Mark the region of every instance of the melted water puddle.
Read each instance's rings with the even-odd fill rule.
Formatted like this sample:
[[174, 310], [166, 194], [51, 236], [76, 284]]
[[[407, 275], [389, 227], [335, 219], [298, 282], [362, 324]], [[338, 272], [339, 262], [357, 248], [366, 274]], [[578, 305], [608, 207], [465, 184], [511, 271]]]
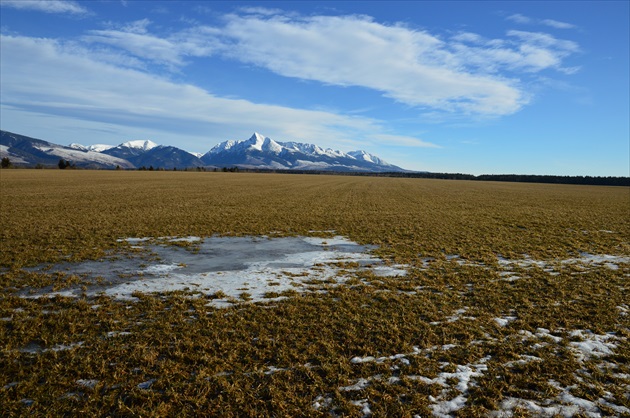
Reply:
[[[139, 253], [124, 257], [117, 257], [78, 263], [66, 263], [54, 266], [49, 270], [74, 274], [94, 283], [86, 291], [78, 287], [56, 292], [50, 290], [30, 295], [27, 297], [96, 295], [103, 294], [117, 299], [134, 300], [134, 292], [149, 293], [185, 290], [220, 296], [213, 301], [213, 305], [222, 306], [234, 299], [244, 301], [278, 300], [279, 294], [288, 290], [303, 291], [323, 283], [342, 283], [352, 277], [355, 272], [368, 270], [378, 276], [403, 276], [407, 272], [399, 266], [386, 266], [383, 261], [369, 253], [376, 246], [362, 246], [340, 235], [333, 238], [301, 237], [271, 238], [263, 237], [212, 237], [203, 239], [195, 237], [171, 238], [160, 244], [151, 243], [150, 239], [135, 238], [125, 239]], [[171, 244], [184, 241], [192, 244], [190, 248], [184, 248]]]

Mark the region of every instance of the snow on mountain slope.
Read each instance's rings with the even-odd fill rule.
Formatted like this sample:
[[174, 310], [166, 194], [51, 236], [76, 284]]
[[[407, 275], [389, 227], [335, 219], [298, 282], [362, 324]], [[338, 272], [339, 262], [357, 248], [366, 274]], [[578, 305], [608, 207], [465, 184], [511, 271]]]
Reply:
[[87, 151], [88, 149], [89, 148], [81, 144], [75, 143], [71, 143], [70, 145], [69, 143], [69, 148], [70, 148], [82, 151]]
[[114, 148], [114, 146], [105, 144], [97, 144], [86, 146], [76, 143], [72, 143], [68, 146], [71, 148], [84, 151], [87, 151], [102, 152], [108, 149]]
[[364, 151], [360, 150], [358, 151], [352, 151], [348, 153], [350, 155], [357, 159], [365, 161], [374, 163], [375, 162], [370, 154]]
[[229, 150], [235, 145], [240, 142], [238, 141], [233, 140], [229, 140], [221, 143], [215, 146], [209, 151], [205, 154], [215, 154]]
[[5, 145], [0, 145], [0, 158], [5, 158], [5, 157], [9, 158], [12, 163], [15, 164], [28, 164], [28, 161], [26, 160], [21, 156], [10, 151], [9, 147]]
[[352, 156], [357, 159], [366, 161], [371, 162], [378, 165], [389, 166], [391, 166], [391, 164], [387, 162], [372, 154], [368, 153], [365, 151], [360, 150], [358, 151], [354, 151], [348, 152], [348, 155]]
[[256, 150], [262, 151], [266, 138], [258, 133], [254, 133], [253, 136], [243, 143], [248, 145], [248, 148]]
[[78, 165], [88, 165], [93, 163], [106, 166], [113, 168], [119, 166], [122, 168], [134, 168], [133, 164], [126, 160], [101, 153], [93, 151], [86, 151], [50, 144], [50, 146], [35, 145], [34, 148], [49, 155], [64, 159]]
[[313, 144], [300, 143], [296, 142], [284, 142], [280, 144], [282, 144], [286, 149], [300, 152], [309, 155], [319, 155], [333, 157], [347, 157], [347, 155], [341, 151], [333, 150], [329, 148], [325, 149]]
[[124, 147], [138, 149], [145, 151], [147, 151], [158, 146], [159, 145], [149, 140], [133, 140], [120, 144], [119, 147]]

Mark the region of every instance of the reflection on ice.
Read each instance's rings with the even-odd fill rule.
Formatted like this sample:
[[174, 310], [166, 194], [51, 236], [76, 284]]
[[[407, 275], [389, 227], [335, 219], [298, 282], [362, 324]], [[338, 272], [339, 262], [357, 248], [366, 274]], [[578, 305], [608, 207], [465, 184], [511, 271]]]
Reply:
[[[275, 238], [255, 237], [165, 238], [156, 242], [189, 243], [193, 247], [183, 248], [178, 245], [150, 244], [151, 240], [141, 238], [126, 239], [133, 247], [145, 250], [126, 258], [122, 257], [73, 264], [68, 263], [52, 267], [54, 271], [64, 271], [95, 281], [98, 277], [101, 283], [88, 287], [88, 295], [101, 293], [120, 299], [133, 299], [134, 292], [161, 292], [181, 290], [197, 291], [206, 294], [220, 294], [226, 296], [216, 301], [216, 305], [224, 304], [227, 298], [239, 298], [256, 301], [263, 300], [267, 296], [289, 290], [301, 291], [318, 282], [344, 282], [354, 271], [369, 270], [376, 276], [397, 276], [407, 274], [400, 266], [388, 267], [379, 259], [367, 253], [375, 246], [362, 246], [343, 237], [338, 236], [331, 238], [300, 237]], [[66, 289], [62, 294], [66, 296], [80, 293], [80, 289]]]

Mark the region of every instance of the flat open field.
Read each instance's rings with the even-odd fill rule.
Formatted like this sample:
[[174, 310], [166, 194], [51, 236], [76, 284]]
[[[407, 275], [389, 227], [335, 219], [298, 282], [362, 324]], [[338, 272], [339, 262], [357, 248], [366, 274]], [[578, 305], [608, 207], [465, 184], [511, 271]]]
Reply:
[[630, 416], [630, 192], [629, 188], [498, 183], [337, 176], [224, 173], [37, 170], [1, 170], [0, 175], [0, 415], [279, 416]]

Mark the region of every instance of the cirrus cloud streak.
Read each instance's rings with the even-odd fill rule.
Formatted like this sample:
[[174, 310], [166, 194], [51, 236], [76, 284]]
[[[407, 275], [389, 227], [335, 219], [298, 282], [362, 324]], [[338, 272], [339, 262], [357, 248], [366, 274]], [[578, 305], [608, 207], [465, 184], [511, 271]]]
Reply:
[[48, 13], [65, 13], [77, 15], [84, 15], [89, 13], [89, 11], [74, 1], [64, 0], [1, 0], [0, 5], [4, 7], [8, 7], [16, 9], [38, 11]]

